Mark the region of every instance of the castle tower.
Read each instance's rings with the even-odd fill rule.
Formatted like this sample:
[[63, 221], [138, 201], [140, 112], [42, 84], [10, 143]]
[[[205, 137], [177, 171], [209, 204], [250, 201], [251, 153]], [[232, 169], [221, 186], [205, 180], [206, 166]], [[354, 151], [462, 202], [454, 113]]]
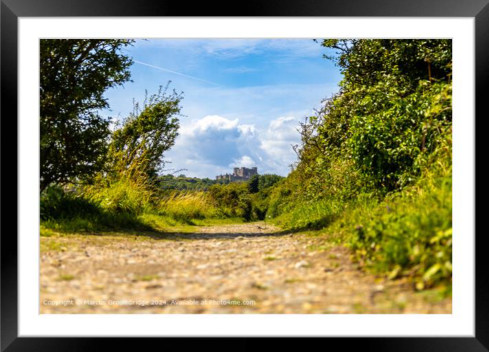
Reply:
[[231, 174], [227, 174], [216, 176], [216, 179], [221, 180], [228, 180], [231, 182], [240, 181], [244, 181], [249, 179], [253, 176], [258, 174], [258, 172], [257, 167], [248, 168], [246, 167], [234, 167], [233, 169], [233, 173]]

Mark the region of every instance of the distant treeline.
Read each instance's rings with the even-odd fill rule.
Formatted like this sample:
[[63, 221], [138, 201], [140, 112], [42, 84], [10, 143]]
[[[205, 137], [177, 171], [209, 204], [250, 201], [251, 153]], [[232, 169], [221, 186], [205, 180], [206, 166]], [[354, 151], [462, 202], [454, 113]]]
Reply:
[[[176, 176], [168, 173], [167, 175], [159, 176], [156, 182], [159, 187], [166, 190], [188, 190], [207, 191], [212, 185], [223, 185], [231, 183], [229, 180], [212, 180], [208, 178], [188, 177], [183, 174]], [[252, 184], [257, 183], [258, 187], [261, 189], [267, 188], [283, 178], [284, 177], [272, 174], [266, 174], [264, 175], [256, 175], [248, 181]], [[237, 183], [245, 181], [237, 181]]]
[[192, 190], [205, 191], [209, 189], [213, 185], [221, 183], [221, 182], [207, 178], [188, 177], [182, 174], [177, 176], [170, 174], [158, 177], [157, 182], [158, 186], [163, 189], [172, 190]]

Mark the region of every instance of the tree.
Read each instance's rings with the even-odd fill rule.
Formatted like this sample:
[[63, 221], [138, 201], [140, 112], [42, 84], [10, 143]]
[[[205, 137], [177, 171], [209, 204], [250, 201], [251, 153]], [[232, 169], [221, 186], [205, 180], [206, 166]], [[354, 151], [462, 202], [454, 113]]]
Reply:
[[305, 162], [301, 169], [310, 170], [321, 170], [314, 184], [325, 185], [325, 177], [353, 162], [365, 184], [387, 192], [401, 188], [412, 182], [420, 173], [425, 160], [437, 147], [439, 143], [451, 129], [451, 93], [452, 53], [451, 40], [397, 40], [371, 39], [343, 40], [329, 39], [322, 42], [323, 47], [336, 50], [336, 55], [326, 57], [334, 60], [345, 76], [340, 84], [340, 92], [325, 102], [323, 108], [302, 127], [303, 147], [298, 156]]
[[259, 182], [258, 189], [261, 191], [274, 185], [278, 182], [285, 178], [283, 177], [278, 175], [272, 174], [265, 174], [259, 176]]
[[253, 175], [247, 183], [248, 185], [248, 190], [250, 194], [257, 193], [259, 190], [259, 182], [260, 176], [258, 175]]
[[179, 121], [177, 116], [180, 115], [182, 95], [177, 93], [167, 94], [168, 84], [164, 90], [160, 89], [158, 93], [146, 98], [142, 108], [135, 102], [133, 113], [122, 122], [122, 126], [113, 132], [109, 153], [112, 164], [112, 170], [118, 174], [136, 171], [154, 179], [164, 166], [163, 153], [173, 146], [178, 135]]
[[121, 52], [123, 48], [132, 44], [133, 40], [89, 40], [73, 39], [67, 40], [41, 40], [40, 51], [40, 94], [41, 160], [41, 192], [52, 183], [60, 184], [89, 179], [104, 168], [108, 142], [110, 119], [100, 116], [98, 110], [110, 107], [103, 94], [108, 88], [120, 85], [129, 80], [130, 76], [129, 68], [133, 61]]
[[452, 51], [451, 40], [429, 39], [407, 39], [403, 40], [395, 39], [366, 39], [348, 40], [329, 39], [322, 42], [322, 46], [336, 50], [336, 55], [324, 56], [334, 61], [340, 68], [344, 76], [341, 86], [345, 90], [351, 90], [373, 85], [388, 80], [393, 84], [403, 88], [406, 93], [416, 90], [420, 80], [446, 80], [452, 71], [451, 63], [452, 57]]

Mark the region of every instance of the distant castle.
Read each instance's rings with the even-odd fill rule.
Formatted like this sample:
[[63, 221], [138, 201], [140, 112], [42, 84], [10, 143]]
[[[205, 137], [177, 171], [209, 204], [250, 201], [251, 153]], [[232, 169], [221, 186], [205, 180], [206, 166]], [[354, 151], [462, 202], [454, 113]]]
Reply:
[[240, 167], [235, 167], [233, 170], [233, 174], [229, 174], [221, 175], [216, 176], [216, 180], [226, 180], [230, 182], [239, 181], [244, 181], [250, 179], [253, 175], [258, 175], [257, 168], [257, 167], [248, 168], [244, 167], [238, 168]]

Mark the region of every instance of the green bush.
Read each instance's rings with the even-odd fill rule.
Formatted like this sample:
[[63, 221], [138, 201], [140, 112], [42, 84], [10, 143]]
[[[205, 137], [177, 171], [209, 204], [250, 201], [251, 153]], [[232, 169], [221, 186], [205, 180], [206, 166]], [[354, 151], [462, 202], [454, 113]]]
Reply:
[[268, 211], [270, 198], [270, 195], [273, 190], [272, 186], [265, 188], [252, 195], [251, 201], [252, 207], [252, 219], [257, 220], [264, 220]]
[[222, 209], [232, 217], [239, 217], [248, 221], [252, 219], [252, 198], [249, 192], [248, 183], [231, 183], [226, 185], [214, 185], [210, 187], [208, 192], [210, 200], [215, 207]]
[[262, 191], [268, 188], [272, 187], [279, 182], [285, 178], [283, 177], [278, 175], [272, 174], [266, 174], [262, 175], [259, 175], [258, 180], [258, 191]]
[[293, 192], [293, 187], [295, 180], [292, 173], [287, 179], [283, 182], [278, 183], [271, 192], [269, 197], [267, 215], [266, 213], [267, 218], [275, 218], [289, 211], [294, 205], [293, 198], [300, 192]]
[[392, 278], [403, 275], [413, 277], [419, 289], [443, 282], [451, 283], [452, 263], [452, 228], [451, 177], [445, 177], [424, 182], [421, 186], [413, 187], [412, 194], [403, 193], [390, 196], [377, 206], [369, 209], [364, 209], [357, 225], [350, 224], [352, 235], [349, 241], [357, 259], [378, 273], [387, 273]]
[[41, 193], [40, 202], [40, 216], [41, 220], [70, 219], [77, 217], [82, 217], [95, 216], [99, 214], [101, 210], [98, 204], [87, 199], [81, 196], [74, 190], [66, 192], [62, 187], [56, 186], [51, 186]]
[[360, 116], [355, 116], [351, 119], [350, 134], [347, 144], [353, 158], [363, 175], [374, 182], [377, 187], [388, 191], [398, 189], [413, 182], [420, 173], [419, 159], [427, 156], [436, 148], [440, 135], [447, 127], [451, 126], [451, 84], [444, 83], [432, 84], [422, 81], [415, 92], [407, 96], [400, 95], [397, 89], [389, 86], [389, 82], [382, 82], [375, 86], [366, 89], [367, 95], [360, 103], [363, 109], [372, 113]]

